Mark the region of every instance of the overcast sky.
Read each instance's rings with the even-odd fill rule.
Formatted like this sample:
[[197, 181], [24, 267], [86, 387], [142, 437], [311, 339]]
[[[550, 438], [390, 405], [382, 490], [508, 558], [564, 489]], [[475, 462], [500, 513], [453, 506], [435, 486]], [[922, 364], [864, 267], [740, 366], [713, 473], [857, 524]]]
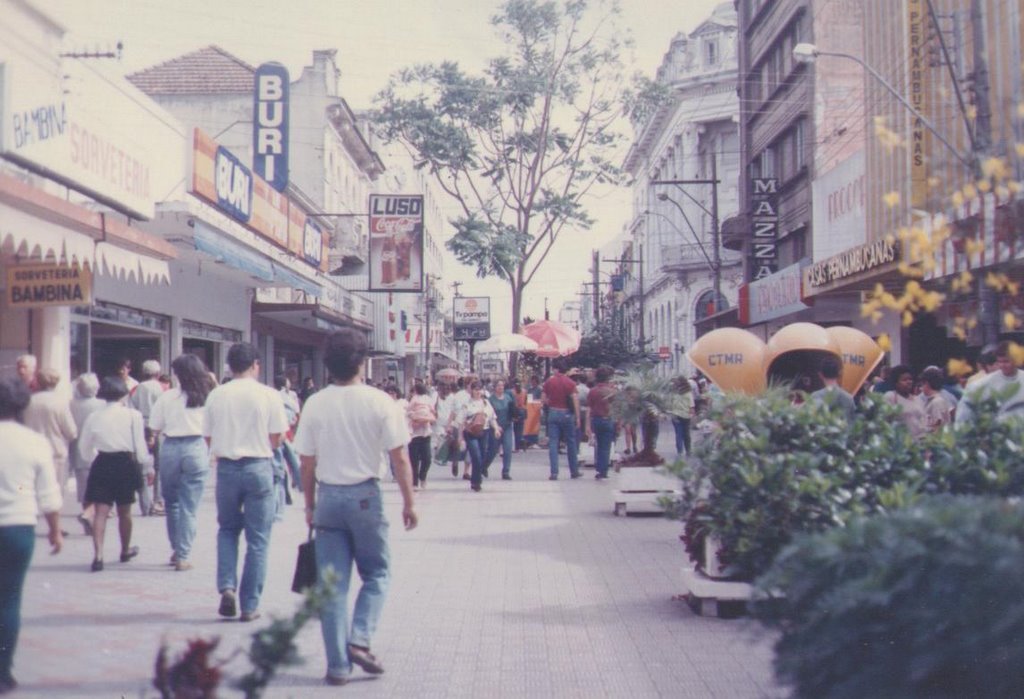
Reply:
[[[315, 49], [337, 48], [343, 97], [356, 109], [369, 108], [373, 97], [395, 70], [415, 63], [454, 60], [473, 70], [496, 52], [489, 20], [501, 2], [492, 0], [209, 0], [36, 0], [64, 23], [69, 33], [68, 48], [78, 50], [109, 49], [119, 40], [124, 42], [123, 66], [127, 74], [213, 43], [253, 64], [276, 60], [285, 64], [295, 79]], [[630, 215], [628, 190], [609, 190], [587, 204], [597, 223], [590, 232], [566, 232], [525, 294], [524, 314], [541, 317], [546, 296], [554, 318], [562, 301], [574, 299], [590, 265], [590, 251], [612, 240]], [[636, 45], [631, 58], [635, 69], [652, 76], [677, 31], [690, 31], [706, 18], [721, 0], [621, 0], [624, 25], [632, 32]], [[462, 294], [492, 296], [493, 333], [510, 328], [510, 293], [505, 282], [476, 280], [472, 270], [447, 257], [444, 278], [463, 281]]]

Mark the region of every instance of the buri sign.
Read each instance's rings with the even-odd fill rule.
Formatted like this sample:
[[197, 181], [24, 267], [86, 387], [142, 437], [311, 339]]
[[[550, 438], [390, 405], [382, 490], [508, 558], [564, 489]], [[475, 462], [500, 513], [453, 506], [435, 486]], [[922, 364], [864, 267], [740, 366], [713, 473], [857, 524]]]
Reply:
[[424, 205], [422, 195], [383, 195], [375, 194], [369, 196], [369, 291], [404, 292], [423, 292]]
[[456, 297], [453, 301], [453, 339], [457, 341], [478, 341], [487, 340], [490, 336], [490, 322], [489, 297]]
[[88, 270], [78, 266], [66, 266], [53, 264], [16, 265], [7, 269], [7, 303], [9, 308], [30, 308], [48, 306], [67, 306], [88, 305], [91, 301], [92, 273]]
[[264, 63], [257, 68], [254, 78], [255, 90], [254, 94], [253, 137], [254, 171], [280, 193], [287, 188], [289, 178], [288, 155], [289, 124], [288, 120], [289, 104], [289, 76], [286, 68], [278, 63]]

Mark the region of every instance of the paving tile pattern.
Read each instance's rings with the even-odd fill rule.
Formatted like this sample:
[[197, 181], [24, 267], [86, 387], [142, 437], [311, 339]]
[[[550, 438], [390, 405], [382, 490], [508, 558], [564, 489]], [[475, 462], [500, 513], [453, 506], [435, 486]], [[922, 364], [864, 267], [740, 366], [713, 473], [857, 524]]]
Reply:
[[[357, 669], [350, 684], [340, 689], [323, 685], [325, 667], [318, 623], [311, 624], [298, 639], [304, 664], [285, 669], [270, 688], [269, 697], [367, 696], [378, 697], [779, 697], [784, 693], [771, 682], [771, 639], [748, 621], [701, 618], [672, 597], [680, 591], [679, 567], [685, 562], [677, 523], [656, 516], [613, 517], [609, 482], [596, 482], [589, 470], [581, 480], [547, 481], [546, 453], [536, 450], [515, 456], [512, 481], [486, 480], [482, 493], [470, 493], [466, 481], [452, 479], [447, 469], [435, 467], [417, 505], [422, 525], [411, 533], [399, 527], [400, 497], [393, 483], [385, 487], [386, 508], [392, 519], [393, 582], [373, 651], [385, 662], [386, 673], [376, 680]], [[24, 687], [15, 696], [80, 697], [155, 697], [149, 685], [156, 653], [162, 638], [178, 650], [188, 638], [220, 636], [219, 656], [229, 658], [266, 619], [249, 624], [218, 621], [215, 582], [215, 514], [211, 481], [202, 502], [193, 571], [175, 572], [169, 565], [163, 518], [136, 518], [136, 538], [142, 554], [129, 564], [117, 563], [116, 528], [108, 528], [107, 570], [90, 573], [91, 545], [69, 513], [64, 526], [73, 532], [63, 553], [51, 558], [40, 536], [25, 592], [22, 633], [14, 671]], [[289, 591], [297, 544], [306, 536], [299, 499], [274, 529], [263, 614], [286, 615], [299, 599]], [[243, 665], [237, 655], [225, 668], [235, 672]]]

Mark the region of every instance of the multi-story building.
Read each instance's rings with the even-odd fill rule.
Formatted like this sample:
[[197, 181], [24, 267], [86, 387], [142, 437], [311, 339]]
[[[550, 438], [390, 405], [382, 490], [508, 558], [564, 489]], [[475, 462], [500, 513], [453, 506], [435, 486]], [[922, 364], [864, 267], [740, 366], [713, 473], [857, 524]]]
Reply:
[[623, 165], [632, 177], [632, 213], [622, 254], [615, 254], [625, 277], [623, 307], [629, 335], [648, 352], [657, 353], [662, 360], [658, 369], [665, 374], [688, 370], [682, 351], [696, 339], [698, 323], [735, 307], [741, 276], [741, 258], [735, 251], [716, 249], [720, 222], [735, 215], [740, 168], [737, 96], [737, 21], [732, 2], [721, 3], [709, 18], [688, 34], [680, 33], [673, 39], [655, 78], [668, 94], [637, 126], [634, 140]]

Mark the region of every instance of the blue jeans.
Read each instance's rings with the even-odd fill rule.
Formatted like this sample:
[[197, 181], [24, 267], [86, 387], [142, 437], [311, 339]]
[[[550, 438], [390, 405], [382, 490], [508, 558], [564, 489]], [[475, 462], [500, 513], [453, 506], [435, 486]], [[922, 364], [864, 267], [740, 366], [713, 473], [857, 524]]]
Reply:
[[20, 629], [20, 611], [23, 586], [25, 578], [34, 549], [35, 529], [34, 525], [0, 526], [0, 682], [10, 681], [14, 653]]
[[276, 506], [272, 458], [244, 458], [236, 460], [220, 458], [217, 465], [216, 497], [219, 527], [217, 545], [218, 562], [217, 569], [218, 591], [233, 590], [237, 587], [237, 567], [239, 536], [244, 528], [247, 548], [239, 590], [240, 606], [243, 614], [257, 611], [265, 579], [269, 541]]
[[500, 447], [502, 455], [502, 475], [510, 475], [510, 470], [512, 457], [512, 453], [515, 447], [515, 434], [511, 423], [506, 430], [504, 429], [500, 438], [491, 436], [490, 443], [490, 450], [485, 463], [488, 467], [496, 457]]
[[611, 448], [615, 438], [615, 421], [609, 417], [592, 417], [591, 422], [596, 442], [595, 453], [595, 467], [598, 475], [607, 476], [610, 465]]
[[165, 437], [159, 451], [160, 470], [159, 475], [165, 504], [167, 533], [172, 550], [179, 561], [188, 560], [196, 532], [196, 514], [209, 470], [209, 453], [204, 439], [200, 436], [187, 437]]
[[570, 475], [578, 475], [576, 428], [574, 413], [567, 410], [555, 409], [550, 409], [547, 424], [547, 433], [549, 441], [549, 450], [550, 472], [551, 476], [557, 476], [559, 468], [558, 461], [558, 448], [560, 440], [565, 439]]
[[684, 453], [689, 456], [691, 449], [690, 426], [690, 420], [678, 417], [673, 417], [671, 421], [675, 432], [675, 443], [677, 454], [681, 455]]
[[466, 445], [466, 449], [469, 455], [471, 463], [471, 483], [479, 486], [482, 482], [484, 466], [488, 448], [488, 440], [486, 431], [477, 436], [470, 435], [467, 431], [463, 431], [463, 435]]
[[[335, 593], [330, 602], [321, 613], [321, 625], [327, 661], [327, 674], [333, 677], [344, 677], [351, 673], [352, 667], [347, 651], [348, 643], [369, 648], [381, 614], [390, 578], [389, 569], [388, 523], [384, 515], [380, 487], [376, 478], [355, 485], [341, 486], [320, 483], [314, 515], [316, 559], [321, 573], [332, 567], [338, 578]], [[362, 583], [356, 599], [351, 625], [348, 620], [348, 596], [354, 562]]]

